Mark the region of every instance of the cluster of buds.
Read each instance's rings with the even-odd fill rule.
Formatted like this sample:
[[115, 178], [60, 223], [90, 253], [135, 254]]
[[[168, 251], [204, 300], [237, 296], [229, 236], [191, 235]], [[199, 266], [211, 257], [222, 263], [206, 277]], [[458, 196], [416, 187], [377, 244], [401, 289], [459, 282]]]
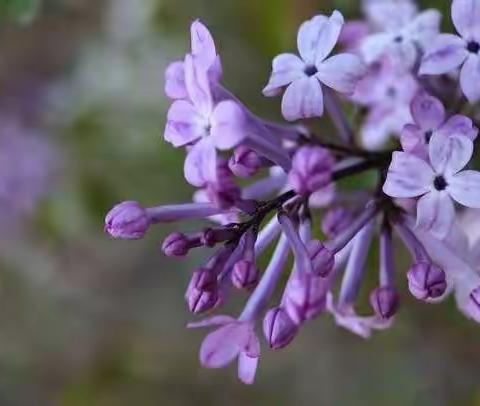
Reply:
[[[480, 246], [468, 241], [469, 227], [463, 225], [454, 203], [471, 209], [480, 208], [480, 172], [464, 169], [472, 158], [477, 134], [475, 101], [480, 100], [480, 36], [480, 0], [453, 0], [452, 16], [460, 37], [439, 33], [441, 14], [432, 9], [420, 13], [412, 0], [364, 0], [365, 21], [346, 22], [337, 10], [330, 16], [318, 15], [302, 24], [298, 33], [298, 55], [285, 53], [274, 58], [272, 74], [263, 92], [268, 97], [283, 93], [282, 113], [287, 122], [323, 116], [325, 109], [337, 131], [336, 141], [312, 132], [302, 124], [277, 124], [256, 116], [221, 84], [222, 68], [211, 33], [198, 20], [191, 25], [192, 49], [183, 60], [172, 63], [166, 71], [166, 93], [173, 101], [167, 120], [164, 140], [187, 151], [184, 168], [185, 179], [197, 189], [192, 203], [144, 208], [135, 202], [124, 202], [114, 207], [106, 217], [106, 231], [115, 238], [141, 239], [152, 224], [201, 218], [211, 222], [205, 229], [188, 233], [175, 232], [165, 238], [161, 248], [167, 257], [183, 258], [193, 249], [213, 249], [206, 264], [194, 270], [185, 297], [190, 312], [197, 314], [208, 312], [210, 316], [187, 325], [191, 328], [216, 327], [201, 344], [200, 359], [204, 367], [221, 368], [237, 359], [239, 379], [252, 384], [261, 354], [257, 330], [261, 324], [268, 347], [277, 351], [291, 343], [304, 325], [324, 314], [331, 314], [337, 324], [365, 338], [392, 325], [400, 304], [397, 279], [406, 278], [412, 297], [433, 304], [455, 292], [459, 308], [466, 316], [480, 322], [480, 276], [477, 268]], [[370, 314], [358, 314], [356, 309], [373, 241], [379, 241], [378, 285], [370, 292]], [[237, 290], [245, 291], [249, 298], [239, 316], [214, 315]], [[360, 189], [342, 188], [338, 181], [368, 171], [377, 175]], [[411, 266], [399, 270], [395, 260], [396, 237], [411, 254]], [[348, 102], [360, 107], [354, 121], [349, 121], [342, 106]], [[265, 269], [260, 269], [258, 260], [274, 245], [273, 253]], [[322, 212], [321, 228], [314, 226], [313, 217]], [[459, 82], [461, 91], [453, 97], [449, 91]], [[275, 302], [273, 293], [282, 289], [281, 298]], [[329, 55], [339, 46], [345, 51]], [[293, 267], [288, 267], [289, 256], [293, 257]], [[235, 180], [243, 177], [241, 188]], [[357, 130], [351, 123], [361, 123]]]

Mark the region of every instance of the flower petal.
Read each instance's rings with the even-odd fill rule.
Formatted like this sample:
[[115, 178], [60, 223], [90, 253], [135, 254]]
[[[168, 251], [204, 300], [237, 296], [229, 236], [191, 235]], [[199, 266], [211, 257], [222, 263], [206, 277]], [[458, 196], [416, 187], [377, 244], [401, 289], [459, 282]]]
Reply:
[[215, 148], [209, 138], [204, 138], [195, 144], [189, 152], [185, 160], [184, 167], [184, 175], [186, 179], [191, 185], [199, 187], [205, 186], [207, 182], [215, 182], [217, 178], [217, 156]]
[[319, 80], [328, 86], [341, 93], [352, 95], [358, 82], [358, 81], [364, 77], [366, 73], [366, 66], [358, 56], [344, 53], [333, 56], [321, 63], [318, 67], [318, 72], [316, 75]]
[[416, 124], [418, 124], [424, 131], [435, 130], [443, 124], [445, 120], [445, 109], [441, 101], [425, 92], [423, 91], [418, 93], [411, 103], [411, 112]]
[[416, 125], [407, 124], [402, 131], [400, 138], [400, 140], [403, 150], [425, 160], [429, 159], [428, 158], [428, 152], [425, 131]]
[[472, 104], [480, 100], [480, 55], [470, 55], [467, 59], [461, 70], [460, 78], [460, 82], [463, 93]]
[[455, 35], [449, 34], [440, 34], [433, 42], [431, 47], [428, 47], [423, 59], [419, 71], [419, 75], [436, 75], [450, 72], [459, 66], [464, 62], [468, 55], [465, 42], [463, 39]]
[[408, 24], [407, 29], [408, 36], [412, 39], [423, 49], [427, 46], [437, 37], [439, 33], [442, 16], [440, 12], [434, 9], [430, 9], [422, 12], [417, 16]]
[[223, 315], [215, 315], [217, 316], [208, 317], [201, 320], [195, 322], [191, 322], [187, 324], [187, 328], [200, 328], [213, 326], [224, 325], [231, 323], [233, 323], [237, 320], [229, 316]]
[[247, 332], [240, 323], [234, 323], [223, 326], [207, 335], [203, 341], [200, 350], [200, 361], [203, 366], [209, 368], [220, 368], [224, 367], [234, 360], [240, 353], [245, 340], [245, 335]]
[[424, 231], [428, 231], [441, 240], [446, 237], [450, 231], [455, 218], [455, 214], [453, 202], [449, 195], [446, 191], [433, 191], [423, 196], [419, 201], [417, 207], [417, 227]]
[[209, 81], [207, 72], [197, 61], [192, 55], [188, 54], [185, 58], [185, 65], [184, 63], [186, 87], [190, 98], [192, 102], [201, 114], [208, 118], [212, 110], [213, 104]]
[[170, 63], [166, 70], [165, 75], [165, 92], [168, 97], [172, 99], [186, 99], [188, 96], [185, 83], [185, 76], [184, 65], [183, 61], [176, 61], [171, 63]]
[[237, 374], [239, 379], [245, 384], [250, 385], [254, 383], [257, 368], [259, 359], [258, 357], [251, 357], [244, 352], [240, 352], [238, 360], [238, 370]]
[[283, 97], [282, 104], [282, 113], [285, 119], [292, 121], [304, 118], [319, 117], [323, 115], [324, 108], [323, 101], [323, 92], [320, 83], [316, 77], [306, 77], [295, 81], [289, 85]]
[[447, 136], [456, 135], [463, 135], [467, 137], [473, 141], [477, 138], [478, 134], [478, 128], [475, 127], [472, 120], [465, 116], [457, 114], [449, 118], [447, 122], [437, 131]]
[[197, 20], [191, 24], [191, 44], [192, 54], [205, 71], [208, 71], [216, 62], [217, 55], [213, 38], [207, 27]]
[[305, 64], [299, 57], [293, 54], [284, 53], [286, 54], [281, 54], [274, 58], [272, 65], [272, 72], [268, 84], [263, 90], [263, 94], [268, 97], [278, 95], [281, 90], [281, 88], [305, 76], [304, 70]]
[[408, 153], [395, 151], [392, 156], [392, 161], [388, 170], [387, 178], [383, 187], [384, 193], [392, 197], [402, 198], [406, 198], [419, 196], [429, 191], [434, 178], [434, 173], [428, 164], [421, 159]]
[[458, 173], [449, 180], [449, 185], [447, 190], [455, 201], [467, 207], [474, 208], [480, 208], [480, 172], [469, 170]]
[[364, 40], [360, 48], [361, 53], [366, 63], [370, 65], [373, 62], [378, 61], [385, 52], [387, 48], [392, 42], [393, 38], [391, 33], [386, 33], [380, 32], [369, 36]]
[[464, 38], [466, 38], [473, 34], [477, 29], [477, 32], [479, 28], [480, 16], [480, 3], [476, 0], [454, 0], [452, 3], [452, 19], [456, 29]]
[[323, 15], [316, 16], [302, 24], [298, 32], [297, 43], [300, 54], [303, 60], [309, 64], [315, 64], [324, 60], [333, 49], [337, 41], [344, 23], [343, 17], [340, 12], [335, 10], [329, 18]]
[[225, 101], [218, 104], [215, 109], [212, 116], [211, 138], [216, 147], [223, 150], [230, 149], [238, 145], [246, 136], [246, 119], [243, 111], [239, 104], [233, 101]]
[[458, 172], [465, 167], [472, 157], [473, 151], [473, 142], [467, 137], [460, 135], [455, 135], [448, 137], [438, 133], [432, 136], [429, 145], [429, 156], [431, 164], [437, 174], [452, 175]]
[[165, 140], [169, 142], [176, 147], [183, 146], [193, 142], [204, 135], [203, 119], [197, 112], [193, 105], [189, 102], [182, 100], [176, 100], [171, 106], [167, 115], [167, 122], [164, 135]]

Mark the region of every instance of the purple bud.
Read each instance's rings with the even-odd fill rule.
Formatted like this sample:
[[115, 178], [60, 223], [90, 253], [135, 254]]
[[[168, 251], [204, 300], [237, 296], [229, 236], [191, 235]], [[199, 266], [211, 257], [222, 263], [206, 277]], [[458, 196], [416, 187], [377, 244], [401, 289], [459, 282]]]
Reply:
[[321, 225], [321, 228], [324, 234], [329, 238], [334, 238], [347, 229], [350, 225], [353, 219], [352, 213], [349, 209], [342, 207], [338, 207], [327, 211], [323, 217]]
[[445, 272], [433, 264], [426, 262], [419, 262], [413, 266], [407, 274], [410, 291], [414, 297], [421, 300], [438, 298], [443, 295], [447, 287]]
[[377, 315], [384, 319], [388, 319], [395, 315], [398, 309], [399, 305], [399, 298], [396, 289], [392, 287], [388, 286], [384, 286], [376, 289], [371, 292], [370, 297], [370, 303], [373, 309]]
[[183, 257], [187, 255], [190, 248], [201, 245], [198, 237], [195, 241], [189, 238], [185, 235], [178, 232], [174, 232], [165, 238], [161, 248], [164, 254], [168, 257]]
[[298, 331], [298, 327], [290, 318], [284, 309], [280, 307], [277, 307], [269, 310], [266, 314], [263, 323], [263, 327], [264, 335], [270, 347], [275, 350], [278, 350], [287, 346], [294, 338]]
[[259, 273], [258, 269], [254, 263], [248, 260], [241, 260], [235, 264], [231, 277], [234, 286], [239, 289], [251, 290], [257, 285], [259, 278]]
[[211, 309], [216, 306], [219, 301], [218, 286], [216, 276], [209, 268], [198, 268], [193, 274], [186, 292], [185, 297], [190, 311], [194, 313], [200, 313]]
[[112, 208], [105, 218], [105, 231], [109, 233], [112, 237], [122, 239], [139, 239], [143, 237], [151, 224], [151, 220], [146, 210], [134, 201], [125, 201]]
[[228, 163], [230, 169], [234, 175], [243, 178], [247, 178], [255, 175], [260, 168], [262, 163], [260, 156], [256, 152], [245, 146], [240, 146], [235, 149], [234, 153], [230, 159]]
[[300, 148], [296, 153], [292, 162], [292, 168], [289, 174], [289, 183], [298, 194], [307, 195], [312, 193], [324, 187], [330, 183], [334, 164], [334, 159], [328, 150], [320, 147], [314, 147], [306, 146]]
[[312, 262], [312, 266], [314, 273], [318, 276], [324, 277], [328, 276], [333, 269], [335, 264], [334, 255], [331, 251], [324, 246], [320, 241], [316, 240], [312, 240], [308, 242], [306, 247], [309, 255]]
[[285, 301], [285, 308], [288, 314], [295, 324], [300, 324], [307, 320], [314, 318], [324, 310], [326, 305], [326, 301], [327, 285], [325, 279], [309, 273], [301, 272], [296, 272], [289, 281], [284, 295]]
[[228, 166], [228, 162], [225, 160], [221, 160], [217, 166], [217, 181], [208, 183], [206, 189], [207, 195], [210, 201], [218, 207], [222, 209], [227, 209], [235, 205], [235, 202], [240, 199], [241, 195], [240, 188], [235, 183], [231, 172]]

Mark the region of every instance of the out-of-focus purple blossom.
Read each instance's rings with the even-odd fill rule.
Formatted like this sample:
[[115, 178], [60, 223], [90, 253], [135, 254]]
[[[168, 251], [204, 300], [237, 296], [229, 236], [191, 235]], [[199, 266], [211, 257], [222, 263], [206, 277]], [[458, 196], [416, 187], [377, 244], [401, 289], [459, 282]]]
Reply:
[[266, 314], [263, 321], [263, 330], [265, 338], [267, 341], [270, 348], [274, 350], [278, 350], [287, 346], [295, 337], [298, 331], [298, 327], [290, 318], [286, 312], [282, 307], [278, 307], [269, 310]]
[[321, 228], [323, 233], [329, 238], [333, 238], [349, 227], [352, 221], [353, 217], [353, 213], [349, 209], [345, 207], [340, 206], [331, 209], [326, 212], [322, 219]]
[[312, 263], [312, 267], [314, 274], [319, 276], [324, 277], [328, 276], [333, 269], [335, 260], [334, 259], [334, 254], [319, 241], [317, 240], [312, 240], [307, 243], [306, 247]]
[[292, 168], [289, 174], [289, 185], [299, 194], [308, 195], [324, 187], [330, 183], [332, 171], [334, 164], [334, 159], [329, 151], [320, 147], [301, 147], [296, 153], [292, 162]]
[[329, 17], [319, 15], [303, 23], [298, 32], [297, 42], [300, 56], [292, 54], [281, 54], [274, 59], [272, 65], [272, 72], [269, 82], [262, 92], [267, 96], [277, 96], [283, 87], [287, 86], [282, 102], [282, 113], [285, 119], [292, 121], [303, 118], [318, 117], [323, 116], [324, 106], [322, 84], [344, 94], [352, 94], [358, 81], [365, 73], [365, 68], [360, 58], [352, 54], [339, 54], [326, 59], [337, 43], [345, 19], [337, 10]]
[[428, 48], [421, 65], [419, 73], [425, 75], [437, 75], [446, 73], [461, 67], [460, 78], [460, 84], [464, 94], [472, 104], [476, 102], [480, 99], [480, 4], [478, 0], [453, 0], [451, 5], [452, 19], [459, 36], [450, 34], [443, 34], [438, 36]]
[[386, 0], [382, 1], [374, 0], [366, 2], [366, 12], [376, 24], [378, 31], [367, 37], [360, 46], [362, 54], [368, 64], [377, 61], [383, 57], [389, 58], [397, 68], [410, 69], [417, 63], [422, 51], [438, 36], [441, 19], [441, 14], [436, 10], [430, 9], [418, 14], [415, 6], [411, 2]]

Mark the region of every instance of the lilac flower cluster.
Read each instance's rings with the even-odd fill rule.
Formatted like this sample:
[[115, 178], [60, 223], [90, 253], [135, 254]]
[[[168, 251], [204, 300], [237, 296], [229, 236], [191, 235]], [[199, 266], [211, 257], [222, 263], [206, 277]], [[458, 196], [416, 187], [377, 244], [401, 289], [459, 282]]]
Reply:
[[[145, 208], [130, 200], [114, 207], [106, 217], [106, 231], [115, 238], [141, 239], [152, 224], [206, 218], [211, 224], [202, 230], [188, 233], [173, 232], [160, 247], [166, 256], [184, 258], [192, 248], [215, 248], [206, 263], [194, 270], [184, 298], [191, 313], [197, 314], [220, 309], [237, 290], [247, 291], [248, 299], [240, 316], [214, 315], [188, 324], [189, 328], [214, 327], [200, 346], [200, 362], [207, 368], [221, 368], [237, 359], [239, 379], [252, 384], [261, 352], [256, 328], [262, 326], [265, 340], [273, 351], [286, 347], [306, 324], [322, 314], [331, 314], [337, 324], [365, 338], [392, 325], [400, 303], [397, 280], [404, 277], [414, 298], [429, 303], [441, 301], [454, 291], [461, 312], [480, 323], [480, 276], [475, 261], [479, 254], [478, 244], [472, 245], [459, 219], [462, 207], [480, 208], [480, 172], [468, 169], [478, 134], [475, 103], [480, 99], [480, 0], [453, 0], [452, 17], [460, 36], [439, 33], [441, 15], [436, 10], [419, 11], [412, 0], [364, 0], [365, 20], [346, 22], [337, 10], [331, 16], [319, 15], [302, 24], [298, 32], [298, 56], [288, 53], [275, 57], [270, 78], [262, 93], [267, 96], [278, 96], [284, 88], [281, 113], [288, 122], [322, 116], [325, 109], [337, 131], [336, 142], [310, 131], [305, 124], [276, 124], [255, 115], [221, 84], [222, 66], [211, 33], [198, 20], [191, 25], [191, 50], [182, 61], [173, 62], [166, 71], [166, 94], [174, 101], [169, 110], [164, 138], [175, 147], [186, 149], [184, 177], [197, 190], [192, 203]], [[378, 283], [370, 293], [371, 314], [358, 314], [356, 308], [370, 250], [376, 239], [379, 247]], [[370, 170], [376, 176], [371, 185], [358, 190], [340, 188], [338, 181]], [[396, 270], [394, 240], [397, 236], [411, 255], [410, 268]], [[260, 268], [258, 259], [274, 244], [273, 253], [265, 269]], [[320, 230], [313, 226], [313, 215], [323, 213]], [[347, 119], [347, 105], [354, 105], [354, 117]], [[242, 188], [235, 178], [250, 179]]]

